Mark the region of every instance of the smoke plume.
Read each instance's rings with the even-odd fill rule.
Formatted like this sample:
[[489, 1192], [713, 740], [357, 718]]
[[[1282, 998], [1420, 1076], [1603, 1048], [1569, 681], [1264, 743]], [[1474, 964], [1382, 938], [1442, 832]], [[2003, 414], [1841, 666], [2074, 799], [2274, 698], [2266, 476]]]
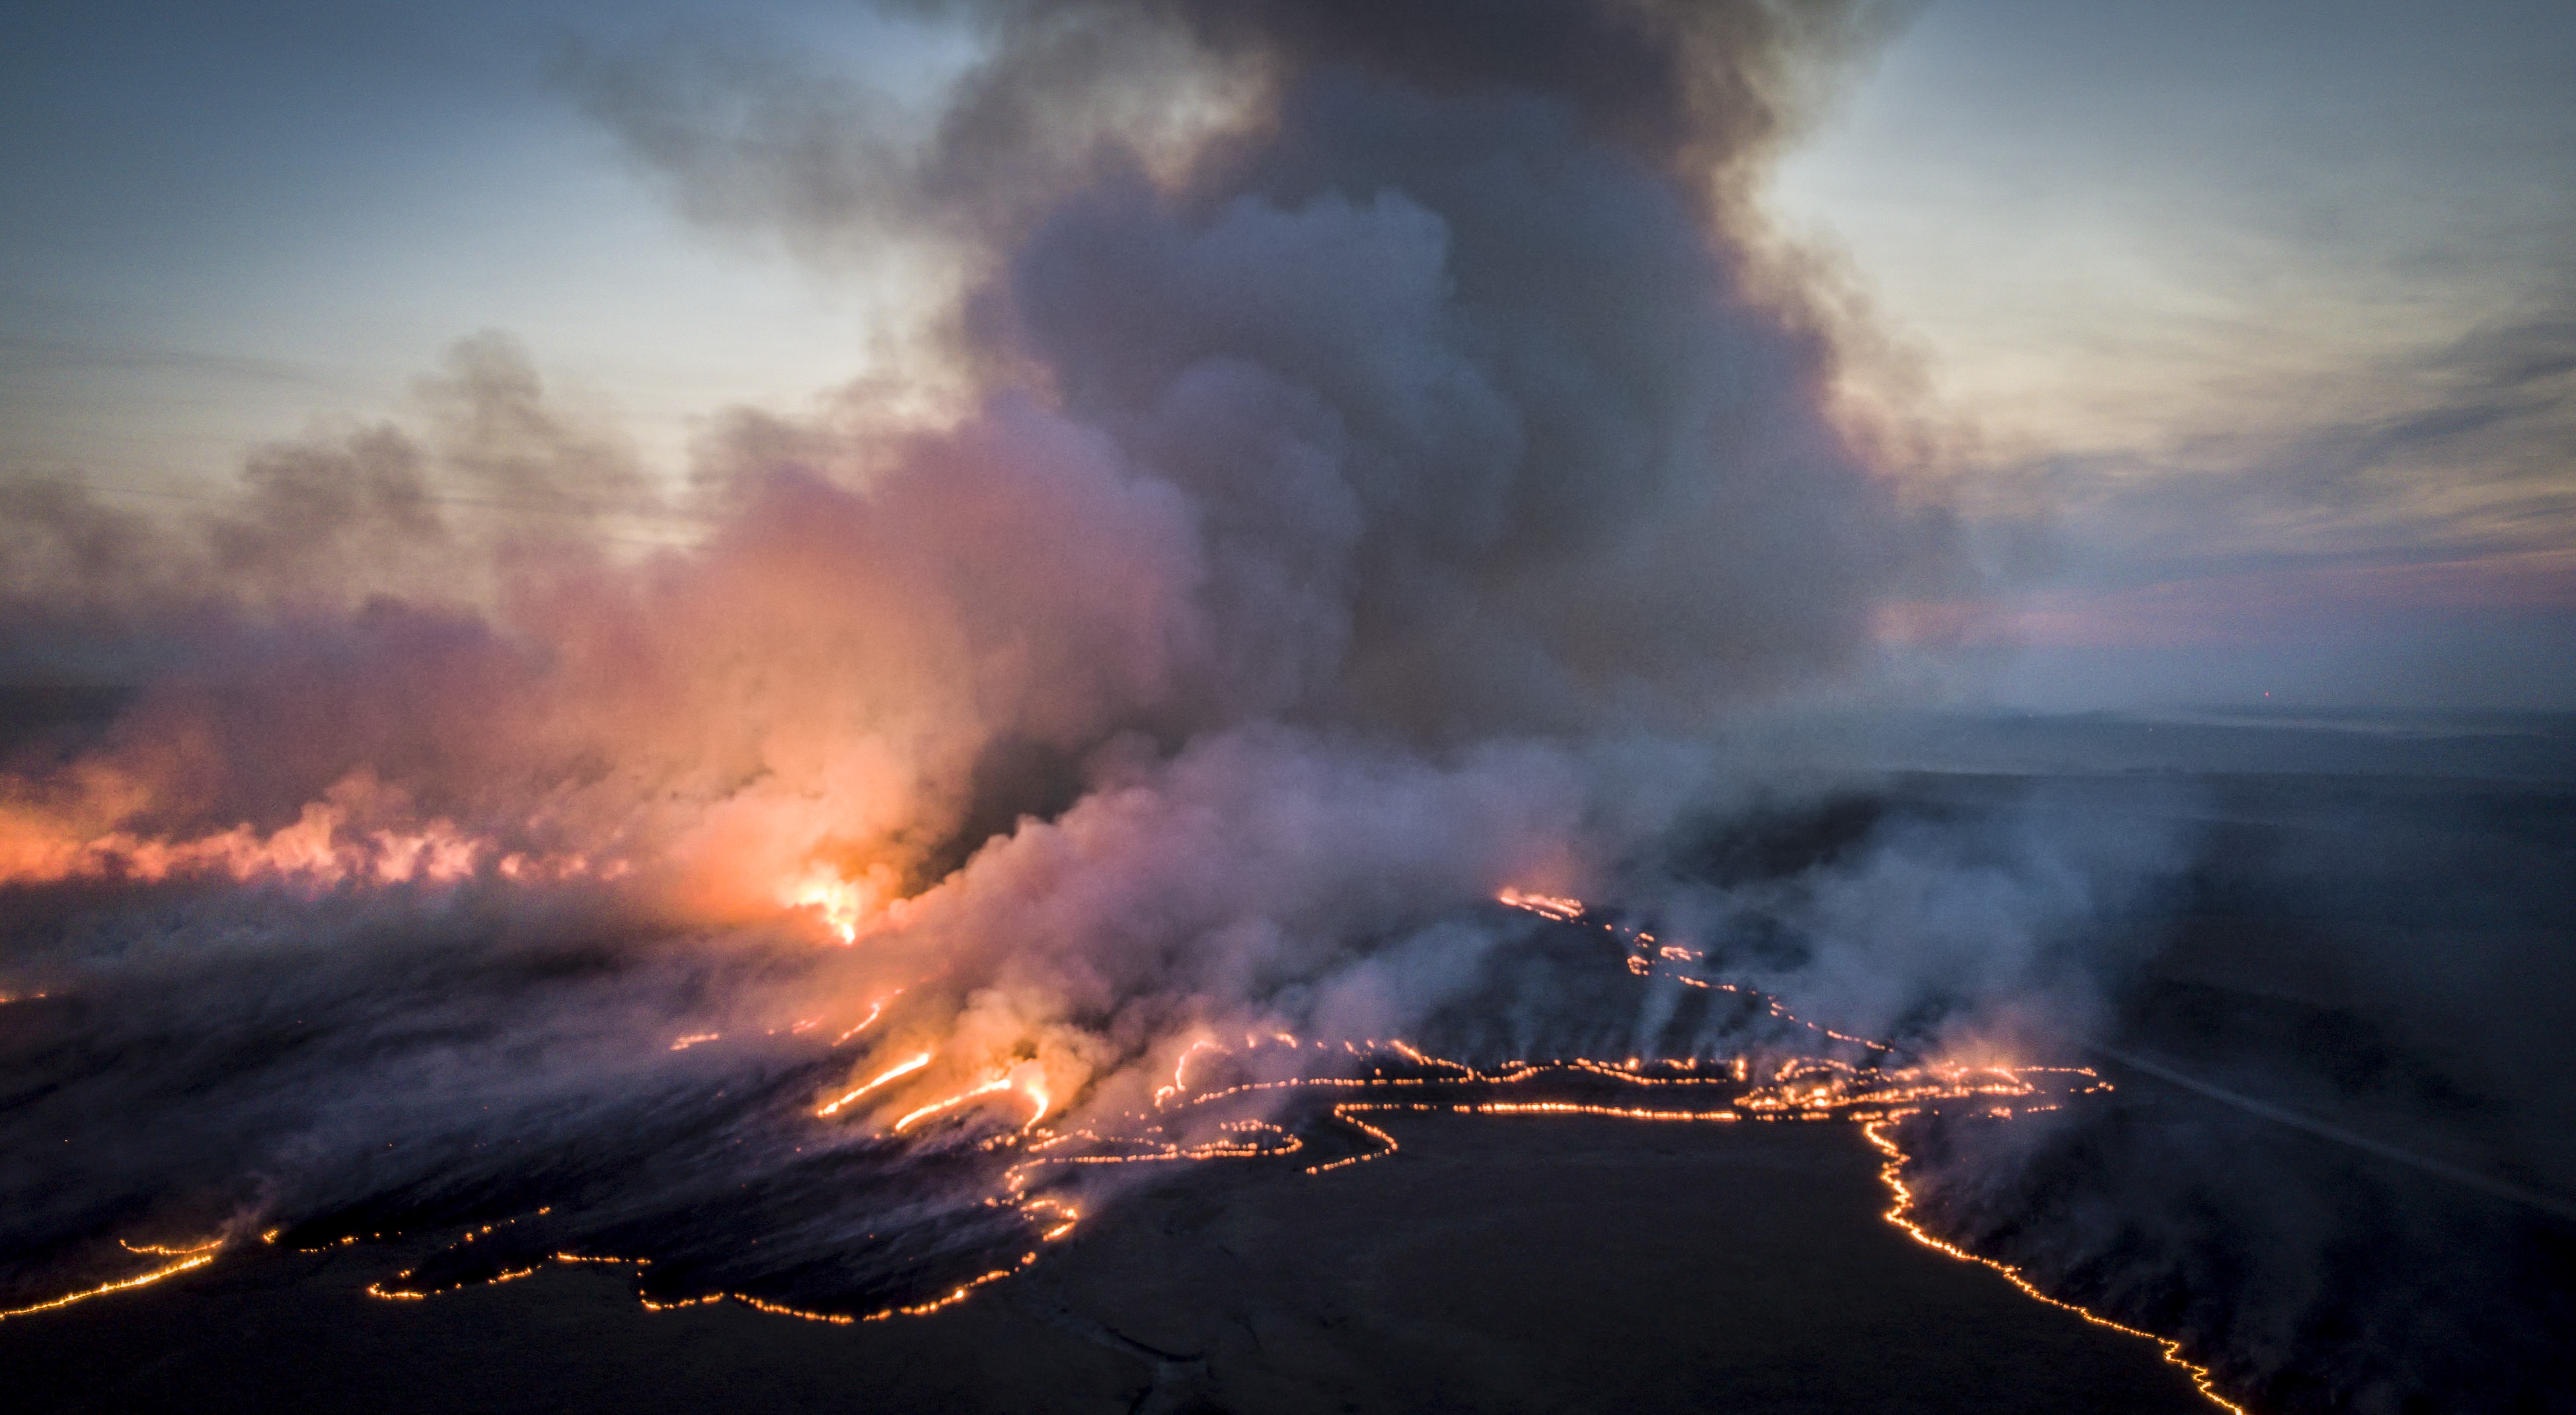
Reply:
[[[647, 1296], [729, 1290], [884, 1306], [973, 1277], [994, 1243], [990, 1153], [897, 1134], [944, 1099], [992, 1097], [1004, 1127], [1139, 1106], [1212, 1034], [1385, 1039], [1432, 1029], [1491, 1053], [1597, 1044], [1720, 1049], [1724, 1030], [1665, 997], [1601, 1016], [1484, 903], [1503, 887], [1569, 890], [1626, 878], [1679, 811], [1735, 789], [1714, 742], [1737, 711], [1831, 682], [1863, 660], [1880, 606], [1962, 575], [1947, 521], [1830, 417], [1832, 325], [1765, 257], [1748, 186], [1885, 18], [1860, 4], [996, 3], [924, 6], [978, 35], [982, 55], [925, 115], [757, 48], [689, 42], [565, 55], [561, 79], [689, 216], [830, 267], [881, 247], [951, 282], [919, 358], [961, 391], [942, 417], [891, 416], [860, 392], [813, 418], [729, 414], [676, 488], [648, 476], [616, 435], [555, 411], [515, 345], [478, 335], [423, 387], [426, 428], [376, 427], [255, 453], [232, 496], [160, 519], [115, 510], [72, 485], [13, 485], [0, 550], [11, 670], [134, 684], [108, 720], [24, 732], [0, 794], [0, 878], [13, 910], [1, 1035], [17, 1090], [0, 1114], [11, 1290], [55, 1289], [118, 1238], [275, 1232], [291, 1243], [518, 1215], [454, 1280], [550, 1251], [651, 1252]], [[1952, 1036], [2090, 1002], [2064, 942], [2089, 912], [2166, 867], [2160, 846], [2051, 829], [1987, 862], [1911, 837], [1807, 890], [1668, 900], [1713, 936], [1789, 919], [1827, 942], [1777, 971], [1822, 981], [1868, 1026]]]

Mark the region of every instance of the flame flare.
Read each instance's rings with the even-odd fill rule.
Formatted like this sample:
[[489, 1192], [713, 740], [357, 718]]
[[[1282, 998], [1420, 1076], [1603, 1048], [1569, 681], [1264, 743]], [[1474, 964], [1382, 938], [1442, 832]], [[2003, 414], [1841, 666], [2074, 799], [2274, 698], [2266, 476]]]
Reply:
[[[2190, 1373], [2198, 1390], [2232, 1415], [2243, 1411], [2217, 1394], [2206, 1368], [2184, 1359], [2179, 1343], [2111, 1321], [2044, 1293], [2017, 1271], [1931, 1236], [1915, 1218], [1896, 1127], [1931, 1110], [1999, 1123], [2110, 1089], [2090, 1068], [1964, 1063], [1887, 1064], [1892, 1046], [1798, 1017], [1777, 999], [1701, 973], [1707, 955], [1596, 914], [1579, 899], [1504, 889], [1497, 902], [1558, 924], [1597, 929], [1621, 944], [1628, 971], [1743, 995], [1772, 1017], [1828, 1042], [1863, 1049], [1862, 1059], [1832, 1053], [1663, 1059], [1570, 1057], [1486, 1067], [1437, 1055], [1403, 1038], [1331, 1039], [1251, 1030], [1237, 1046], [1202, 1033], [1171, 1053], [1169, 1077], [1138, 1109], [1049, 1128], [1064, 1102], [1044, 1063], [1027, 1057], [993, 1068], [965, 1087], [925, 1095], [911, 1087], [938, 1079], [940, 1057], [961, 1039], [909, 1053], [811, 1110], [814, 1120], [835, 1120], [875, 1097], [894, 1100], [882, 1133], [949, 1145], [966, 1141], [1013, 1154], [994, 1202], [1018, 1214], [1033, 1243], [1020, 1257], [927, 1298], [862, 1315], [807, 1311], [752, 1294], [722, 1292], [645, 1304], [657, 1310], [730, 1298], [766, 1312], [839, 1322], [931, 1314], [1025, 1268], [1075, 1232], [1084, 1212], [1049, 1177], [1117, 1165], [1281, 1159], [1312, 1154], [1303, 1171], [1318, 1177], [1395, 1154], [1401, 1145], [1386, 1119], [1433, 1111], [1501, 1118], [1598, 1117], [1639, 1123], [1734, 1124], [1839, 1118], [1853, 1123], [1886, 1160], [1880, 1175], [1893, 1198], [1885, 1218], [1932, 1251], [1992, 1268], [2025, 1293], [2109, 1329], [2157, 1341], [2165, 1359]], [[22, 1316], [161, 1281], [213, 1262], [225, 1245], [221, 1237], [186, 1246], [126, 1242], [128, 1251], [173, 1260], [153, 1269], [0, 1314]], [[837, 1048], [871, 1027], [900, 992], [877, 997], [857, 1024], [823, 1043], [820, 1016], [802, 1016], [763, 1035]], [[417, 1300], [433, 1294], [403, 1274], [368, 1290], [387, 1299]], [[1025, 1111], [1001, 1129], [972, 1115], [1005, 1097]], [[1319, 1125], [1284, 1123], [1265, 1111], [1313, 1103]], [[552, 1261], [644, 1265], [645, 1260], [560, 1250]], [[490, 1270], [481, 1281], [513, 1281], [541, 1269], [545, 1259]], [[1283, 1077], [1244, 1076], [1241, 1066], [1274, 1057], [1290, 1069]], [[862, 916], [827, 914], [842, 945], [854, 941]], [[721, 1040], [711, 1031], [678, 1037], [673, 1052]], [[315, 863], [336, 858], [316, 848], [299, 858]], [[494, 1231], [488, 1225], [457, 1240], [462, 1246]], [[860, 893], [829, 896], [859, 909]], [[826, 907], [799, 893], [800, 907]]]
[[932, 1052], [923, 1052], [896, 1064], [865, 1083], [821, 1107], [815, 1114], [826, 1117], [836, 1114], [850, 1103], [897, 1079], [926, 1067], [932, 1061]]

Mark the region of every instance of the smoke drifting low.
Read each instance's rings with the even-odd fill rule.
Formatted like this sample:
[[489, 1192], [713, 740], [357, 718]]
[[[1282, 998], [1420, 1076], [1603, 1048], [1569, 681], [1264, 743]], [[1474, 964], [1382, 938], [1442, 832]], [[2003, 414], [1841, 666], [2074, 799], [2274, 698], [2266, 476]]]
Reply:
[[[101, 731], [26, 744], [0, 798], [0, 880], [19, 900], [10, 967], [0, 1037], [22, 1089], [0, 1113], [11, 1280], [38, 1294], [112, 1240], [283, 1231], [288, 1242], [519, 1216], [457, 1279], [560, 1248], [654, 1256], [647, 1294], [824, 1293], [846, 1311], [906, 1302], [973, 1275], [995, 1242], [990, 1148], [896, 1137], [942, 1099], [990, 1097], [1001, 1128], [1141, 1107], [1210, 1035], [1393, 1038], [1431, 1028], [1491, 1055], [1598, 1044], [1718, 1050], [1724, 1028], [1663, 993], [1603, 1016], [1483, 904], [1505, 886], [1566, 890], [1614, 879], [1721, 773], [1709, 743], [1735, 710], [1830, 680], [1864, 656], [1877, 607], [1963, 574], [1941, 509], [1906, 498], [1825, 411], [1835, 354], [1825, 320], [1761, 268], [1743, 190], [1873, 12], [1760, 4], [961, 5], [990, 51], [911, 144], [866, 126], [850, 92], [732, 56], [584, 57], [566, 79], [701, 220], [770, 230], [817, 259], [878, 239], [939, 245], [963, 283], [930, 357], [965, 371], [973, 393], [951, 421], [734, 414], [706, 444], [688, 492], [663, 499], [616, 442], [548, 409], [523, 356], [491, 337], [459, 346], [427, 434], [384, 428], [255, 456], [238, 499], [182, 524], [144, 522], [57, 486], [10, 492], [8, 662], [29, 669], [147, 668], [140, 691]], [[1829, 946], [1769, 964], [1918, 1039], [2086, 1009], [2093, 975], [2050, 951], [2103, 900], [2169, 867], [2158, 845], [2055, 831], [1996, 862], [1908, 839], [1809, 894], [1685, 898], [1711, 934], [1794, 917]], [[699, 541], [639, 554], [617, 538], [680, 514]]]
[[[476, 532], [468, 507], [553, 505], [593, 517], [657, 509], [617, 444], [546, 411], [523, 357], [491, 338], [459, 346], [428, 438], [385, 428], [254, 457], [241, 501], [173, 533], [55, 488], [25, 488], [12, 563], [20, 663], [62, 646], [173, 661], [95, 747], [12, 780], [10, 875], [30, 882], [226, 873], [345, 880], [617, 873], [664, 908], [724, 922], [821, 902], [843, 927], [927, 886], [1013, 821], [1179, 760], [1395, 781], [1380, 759], [1477, 791], [1498, 751], [1545, 757], [1500, 787], [1527, 829], [1472, 845], [1420, 905], [1441, 908], [1536, 867], [1562, 872], [1618, 843], [1583, 840], [1576, 743], [1619, 733], [1704, 731], [1728, 709], [1847, 664], [1882, 596], [1946, 570], [1941, 519], [1900, 502], [1820, 410], [1833, 352], [1801, 308], [1750, 294], [1721, 188], [1783, 128], [1786, 80], [1849, 15], [1789, 20], [1765, 8], [1532, 5], [1472, 26], [1322, 7], [994, 7], [973, 11], [993, 56], [959, 83], [932, 150], [866, 204], [896, 222], [967, 210], [977, 231], [1020, 232], [982, 268], [953, 330], [985, 390], [962, 419], [931, 431], [741, 417], [705, 451], [694, 507], [719, 519], [698, 547], [635, 559], [564, 534]], [[1181, 160], [1104, 117], [1075, 157], [1054, 150], [1054, 109], [1086, 114], [1136, 66], [1172, 54], [1254, 86]], [[656, 89], [648, 72], [592, 86], [649, 158]], [[1330, 807], [1345, 824], [1405, 810], [1343, 791]], [[1047, 199], [1017, 224], [989, 203]]]

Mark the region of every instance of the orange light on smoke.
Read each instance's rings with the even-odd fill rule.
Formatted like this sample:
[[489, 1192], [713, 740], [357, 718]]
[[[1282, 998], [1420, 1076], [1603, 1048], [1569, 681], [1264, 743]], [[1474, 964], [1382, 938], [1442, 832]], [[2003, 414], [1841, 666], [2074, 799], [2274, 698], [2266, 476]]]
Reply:
[[932, 1052], [923, 1052], [896, 1065], [818, 1110], [816, 1114], [822, 1117], [832, 1116], [849, 1104], [886, 1084], [927, 1066], [932, 1059]]

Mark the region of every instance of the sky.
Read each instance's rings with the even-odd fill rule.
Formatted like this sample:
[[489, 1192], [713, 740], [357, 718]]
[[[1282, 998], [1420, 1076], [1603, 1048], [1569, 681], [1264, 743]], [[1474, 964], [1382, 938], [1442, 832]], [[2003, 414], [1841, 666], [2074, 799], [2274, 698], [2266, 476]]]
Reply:
[[[1992, 580], [1981, 593], [1890, 617], [1890, 652], [1941, 693], [2052, 710], [2215, 703], [2569, 708], [2576, 690], [2576, 9], [2544, 3], [2063, 6], [2024, 0], [1930, 0], [1858, 60], [1764, 191], [1771, 228], [1849, 309], [1849, 402], [1903, 428], [1905, 472], [1951, 494]], [[0, 28], [0, 360], [0, 478], [76, 479], [147, 506], [220, 491], [261, 444], [419, 414], [422, 386], [458, 340], [495, 330], [526, 347], [553, 397], [620, 431], [649, 469], [669, 477], [730, 407], [806, 411], [856, 378], [895, 375], [936, 280], [893, 250], [806, 260], [760, 233], [697, 222], [585, 107], [571, 74], [588, 57], [684, 38], [776, 53], [885, 91], [897, 116], [971, 56], [961, 36], [857, 6], [547, 3], [16, 7]]]
[[1960, 443], [1983, 496], [2045, 506], [2051, 532], [2009, 617], [2027, 650], [1999, 690], [2045, 701], [2289, 697], [2397, 704], [2565, 704], [2572, 688], [2568, 610], [2576, 591], [2576, 423], [2568, 416], [2576, 316], [2576, 13], [2565, 6], [1933, 4], [1924, 9], [1777, 183], [1782, 223], [1840, 252]]

